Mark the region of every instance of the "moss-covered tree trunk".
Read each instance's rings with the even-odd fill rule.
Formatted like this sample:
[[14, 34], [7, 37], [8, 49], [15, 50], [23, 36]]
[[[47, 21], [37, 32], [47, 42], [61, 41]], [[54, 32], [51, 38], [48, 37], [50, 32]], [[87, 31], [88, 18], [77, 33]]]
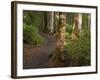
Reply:
[[65, 35], [66, 21], [66, 14], [64, 13], [59, 13], [59, 22], [58, 29], [57, 33], [58, 31], [57, 40], [57, 47], [60, 53], [63, 54], [65, 42], [66, 42], [65, 39]]
[[64, 59], [64, 46], [66, 41], [65, 40], [65, 35], [66, 21], [66, 14], [64, 13], [59, 13], [59, 20], [57, 32], [58, 32], [57, 36], [57, 40], [56, 49], [53, 53], [52, 58], [51, 56], [52, 61], [55, 66], [64, 66], [64, 61], [63, 63]]

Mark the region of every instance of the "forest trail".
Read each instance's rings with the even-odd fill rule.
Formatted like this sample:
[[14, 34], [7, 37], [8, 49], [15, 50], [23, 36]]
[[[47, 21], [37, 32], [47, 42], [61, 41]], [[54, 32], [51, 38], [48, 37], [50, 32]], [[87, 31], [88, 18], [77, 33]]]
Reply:
[[24, 47], [23, 51], [24, 55], [23, 54], [24, 58], [23, 56], [24, 60], [23, 58], [24, 62], [23, 66], [25, 66], [22, 68], [26, 69], [39, 68], [47, 68], [51, 66], [48, 65], [49, 55], [52, 54], [53, 50], [54, 51], [56, 47], [56, 38], [53, 37], [53, 36], [45, 34], [46, 33], [41, 33], [39, 34], [45, 38], [45, 41], [43, 45], [35, 47]]

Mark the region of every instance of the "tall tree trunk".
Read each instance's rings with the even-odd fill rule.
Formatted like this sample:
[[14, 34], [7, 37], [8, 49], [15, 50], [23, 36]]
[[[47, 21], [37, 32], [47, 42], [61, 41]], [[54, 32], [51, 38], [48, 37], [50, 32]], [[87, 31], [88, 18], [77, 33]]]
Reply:
[[63, 63], [64, 57], [64, 52], [65, 38], [65, 34], [66, 20], [66, 14], [64, 13], [59, 13], [59, 20], [57, 32], [58, 32], [57, 37], [57, 42], [56, 49], [53, 53], [52, 58], [54, 65], [59, 66], [64, 66], [64, 61]]
[[43, 23], [44, 21], [43, 32], [47, 32], [48, 28], [47, 30], [47, 12], [44, 12], [44, 16], [43, 14], [44, 18], [43, 18], [44, 20]]
[[88, 28], [90, 32], [92, 30], [90, 29], [91, 27], [90, 28], [91, 24], [91, 14], [88, 14]]
[[55, 12], [54, 15], [54, 32], [57, 37], [57, 32], [58, 34], [57, 30], [58, 32], [58, 27], [59, 23], [58, 25], [59, 21], [59, 12]]
[[72, 39], [72, 40], [77, 39], [77, 36], [78, 38], [82, 30], [82, 14], [80, 13], [77, 14], [75, 14], [74, 19], [73, 26]]
[[78, 23], [79, 35], [81, 33], [82, 29], [82, 13], [78, 13]]
[[47, 29], [48, 33], [51, 33], [49, 34], [53, 33], [54, 25], [54, 12], [48, 12], [47, 15], [47, 27], [48, 31]]
[[59, 52], [63, 53], [64, 49], [65, 41], [65, 34], [66, 22], [66, 14], [64, 13], [59, 13], [59, 21], [58, 32], [57, 30], [58, 34], [57, 37], [58, 35], [57, 41], [57, 45], [59, 49]]
[[44, 33], [46, 22], [45, 16], [46, 16], [45, 12], [43, 13], [42, 24], [42, 30]]

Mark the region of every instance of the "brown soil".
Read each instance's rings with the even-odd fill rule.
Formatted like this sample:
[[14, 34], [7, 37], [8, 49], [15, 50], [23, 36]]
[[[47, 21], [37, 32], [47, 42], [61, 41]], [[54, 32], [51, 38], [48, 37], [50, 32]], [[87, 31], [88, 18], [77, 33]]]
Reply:
[[25, 69], [40, 68], [46, 68], [50, 67], [49, 60], [49, 55], [53, 53], [52, 52], [56, 49], [56, 39], [52, 36], [48, 35], [44, 33], [39, 34], [45, 38], [45, 41], [43, 45], [35, 47], [30, 46], [32, 45], [25, 46], [24, 44], [23, 55], [23, 68]]

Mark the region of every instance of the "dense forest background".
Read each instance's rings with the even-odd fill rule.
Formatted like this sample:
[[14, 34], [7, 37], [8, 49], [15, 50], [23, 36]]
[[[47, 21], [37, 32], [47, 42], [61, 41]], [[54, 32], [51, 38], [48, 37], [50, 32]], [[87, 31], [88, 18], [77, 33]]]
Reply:
[[49, 36], [52, 36], [56, 41], [56, 46], [55, 50], [51, 51], [53, 52], [49, 54], [49, 61], [50, 65], [55, 66], [86, 66], [90, 65], [91, 61], [91, 56], [90, 52], [91, 42], [90, 32], [91, 32], [90, 28], [91, 20], [90, 22], [91, 15], [88, 13], [80, 13], [62, 12], [54, 12], [36, 11], [32, 11], [24, 10], [23, 13], [23, 40], [24, 46], [25, 48], [27, 44], [29, 49], [30, 46], [34, 48], [34, 47], [38, 46], [38, 47], [44, 44], [45, 42], [45, 38], [40, 34], [45, 34]]

